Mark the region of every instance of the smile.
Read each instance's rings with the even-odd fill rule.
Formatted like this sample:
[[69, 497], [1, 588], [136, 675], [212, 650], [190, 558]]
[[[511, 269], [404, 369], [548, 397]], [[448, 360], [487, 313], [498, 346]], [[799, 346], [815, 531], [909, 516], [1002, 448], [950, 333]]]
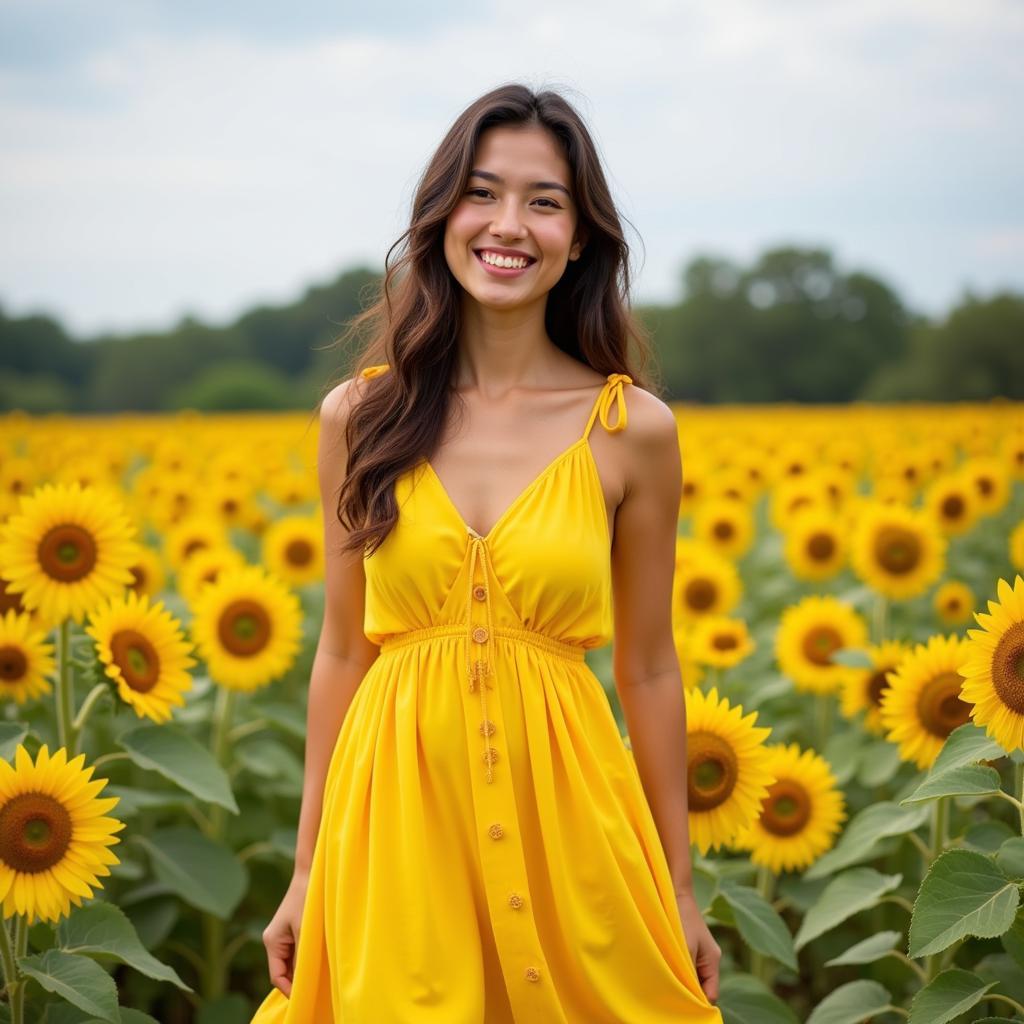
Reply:
[[537, 261], [529, 258], [501, 256], [488, 250], [474, 250], [476, 258], [486, 271], [496, 276], [507, 277], [519, 276], [531, 267]]

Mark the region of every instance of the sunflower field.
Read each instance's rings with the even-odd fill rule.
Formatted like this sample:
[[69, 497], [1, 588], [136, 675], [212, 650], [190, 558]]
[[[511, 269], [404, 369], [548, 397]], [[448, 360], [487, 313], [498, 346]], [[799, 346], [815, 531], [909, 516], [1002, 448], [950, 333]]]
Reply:
[[[673, 623], [687, 705], [688, 794], [697, 897], [723, 951], [721, 1005], [726, 1024], [1024, 1022], [1024, 409], [999, 405], [676, 408], [684, 477], [674, 577]], [[4, 986], [0, 1024], [246, 1024], [269, 987], [262, 933], [290, 881], [302, 784], [307, 685], [323, 612], [323, 513], [317, 488], [316, 432], [305, 415], [181, 415], [159, 417], [0, 419], [0, 959]], [[607, 647], [587, 653], [629, 747]]]

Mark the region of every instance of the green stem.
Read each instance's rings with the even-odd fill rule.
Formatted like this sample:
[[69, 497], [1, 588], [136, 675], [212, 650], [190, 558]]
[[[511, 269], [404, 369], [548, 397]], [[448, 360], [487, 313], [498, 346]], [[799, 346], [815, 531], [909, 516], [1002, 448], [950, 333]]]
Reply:
[[94, 769], [105, 763], [122, 760], [131, 760], [131, 755], [126, 752], [115, 751], [99, 756], [93, 763]]
[[873, 616], [874, 620], [873, 629], [875, 637], [875, 643], [880, 644], [884, 642], [886, 638], [887, 628], [887, 618], [888, 602], [885, 594], [876, 593], [873, 608]]
[[1017, 794], [1017, 803], [1022, 833], [1024, 833], [1024, 761], [1014, 763], [1014, 772], [1015, 790]]
[[108, 691], [108, 684], [104, 682], [95, 685], [83, 702], [71, 725], [72, 741], [76, 746], [85, 724], [95, 705]]
[[66, 748], [68, 761], [78, 753], [74, 747], [73, 728], [74, 708], [73, 677], [70, 664], [71, 645], [70, 640], [70, 620], [64, 618], [58, 629], [58, 671], [56, 679], [56, 709], [58, 740], [59, 746]]
[[[23, 1024], [24, 1018], [24, 1006], [26, 983], [26, 979], [22, 976], [15, 985], [11, 992], [11, 1018], [12, 1024]], [[14, 953], [16, 961], [26, 955], [27, 949], [28, 926], [26, 917], [22, 914], [17, 914], [15, 919], [14, 940]]]
[[817, 747], [819, 752], [824, 750], [831, 734], [835, 701], [834, 693], [818, 692], [815, 696]]
[[893, 957], [904, 963], [912, 969], [922, 982], [927, 983], [928, 978], [925, 970], [915, 961], [900, 950], [894, 949], [887, 954]]
[[[751, 973], [770, 988], [772, 987], [772, 973], [767, 958], [758, 951], [751, 949]], [[775, 879], [771, 871], [763, 865], [758, 865], [756, 887], [758, 892], [766, 902], [771, 903], [772, 899]]]
[[[948, 798], [942, 797], [934, 802], [931, 824], [931, 856], [932, 862], [940, 856], [944, 848], [948, 823]], [[941, 954], [934, 954], [926, 958], [926, 970], [928, 981], [934, 980], [940, 970]]]
[[[227, 962], [225, 956], [225, 920], [210, 913], [203, 913], [202, 918], [203, 946], [205, 965], [203, 984], [203, 995], [206, 1001], [211, 1001], [223, 995], [226, 989]], [[213, 715], [211, 742], [211, 751], [220, 766], [226, 768], [229, 750], [229, 735], [236, 694], [234, 690], [222, 686], [218, 688]], [[220, 805], [212, 804], [209, 810], [208, 837], [217, 842], [223, 840], [225, 829], [226, 809]]]
[[6, 991], [13, 1006], [13, 994], [19, 980], [19, 972], [17, 966], [14, 949], [6, 921], [0, 921], [0, 961], [2, 965]]
[[1018, 1015], [1024, 1016], [1024, 1005], [1008, 996], [991, 991], [986, 993], [985, 999], [1000, 1001], [1012, 1006]]

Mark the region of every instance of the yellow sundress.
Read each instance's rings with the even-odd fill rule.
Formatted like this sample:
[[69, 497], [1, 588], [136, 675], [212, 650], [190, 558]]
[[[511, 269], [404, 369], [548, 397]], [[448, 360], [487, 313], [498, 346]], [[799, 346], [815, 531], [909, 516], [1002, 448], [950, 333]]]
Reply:
[[[326, 776], [321, 823], [311, 866], [290, 998], [272, 987], [251, 1024], [721, 1024], [720, 1011], [704, 996], [685, 942], [668, 865], [642, 786], [600, 682], [584, 660], [584, 651], [610, 643], [613, 631], [609, 525], [603, 490], [588, 437], [596, 417], [610, 433], [626, 428], [625, 374], [611, 373], [594, 404], [584, 433], [523, 489], [484, 537], [467, 526], [426, 459], [395, 481], [400, 518], [381, 546], [365, 560], [365, 635], [381, 648], [347, 710]], [[390, 368], [381, 363], [362, 372], [372, 378]]]

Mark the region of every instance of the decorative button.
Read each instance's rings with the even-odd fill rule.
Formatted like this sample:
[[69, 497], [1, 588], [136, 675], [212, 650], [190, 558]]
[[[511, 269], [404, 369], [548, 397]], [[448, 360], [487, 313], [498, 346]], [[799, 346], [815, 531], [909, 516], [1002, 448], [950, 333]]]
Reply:
[[498, 759], [498, 752], [494, 747], [489, 747], [483, 755], [484, 762], [489, 765], [493, 765]]
[[488, 632], [486, 628], [482, 626], [476, 626], [472, 632], [472, 639], [478, 643], [484, 643], [488, 637]]
[[480, 724], [479, 730], [481, 734], [487, 736], [491, 735], [495, 732], [496, 728], [495, 724], [491, 721], [486, 719]]
[[517, 893], [511, 893], [508, 898], [509, 905], [514, 909], [520, 909], [523, 905], [524, 902], [522, 897]]
[[476, 585], [473, 589], [473, 597], [482, 602], [486, 597], [486, 588], [482, 585]]
[[488, 830], [488, 834], [493, 840], [497, 840], [503, 837], [504, 833], [503, 826], [499, 823], [495, 823], [490, 825]]
[[532, 982], [536, 982], [540, 980], [540, 971], [535, 967], [530, 967], [526, 968], [525, 973], [526, 980]]

